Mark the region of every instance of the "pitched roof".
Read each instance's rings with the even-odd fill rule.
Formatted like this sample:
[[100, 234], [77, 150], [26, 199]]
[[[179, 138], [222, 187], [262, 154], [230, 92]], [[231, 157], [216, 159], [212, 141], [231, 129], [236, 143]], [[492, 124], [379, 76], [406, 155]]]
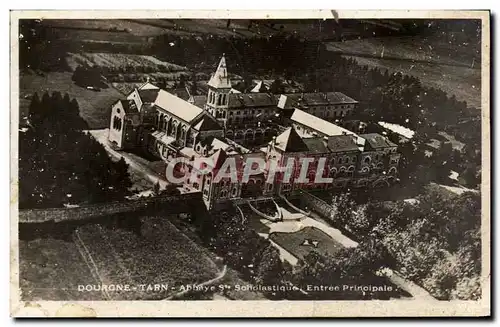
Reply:
[[252, 88], [250, 92], [255, 93], [266, 92], [267, 90], [266, 86], [265, 85], [261, 79], [253, 88]]
[[327, 136], [344, 135], [354, 135], [356, 134], [346, 129], [322, 119], [298, 109], [295, 109], [293, 113], [290, 118], [293, 121], [308, 127], [323, 134]]
[[353, 104], [358, 103], [357, 101], [340, 92], [325, 92], [323, 93], [297, 93], [283, 94], [284, 97], [286, 97], [286, 103], [284, 107], [285, 109], [296, 106], [299, 107], [305, 107], [322, 105], [345, 104]]
[[195, 128], [198, 132], [199, 131], [222, 130], [223, 129], [220, 125], [216, 120], [215, 118], [214, 118], [206, 112], [203, 112], [203, 114], [197, 117], [192, 122], [194, 130]]
[[190, 123], [204, 110], [164, 90], [159, 90], [156, 98], [154, 104], [158, 107], [168, 112], [189, 123]]
[[156, 89], [158, 89], [160, 88], [154, 85], [148, 81], [146, 82], [139, 87], [139, 90]]
[[229, 76], [227, 72], [227, 68], [226, 63], [225, 56], [223, 55], [215, 72], [211, 77], [208, 83], [209, 86], [216, 88], [231, 88], [231, 82]]
[[275, 146], [279, 149], [285, 152], [304, 152], [309, 150], [307, 146], [302, 139], [297, 133], [293, 127], [289, 127], [282, 133], [276, 137], [275, 142]]
[[228, 107], [231, 109], [237, 108], [260, 107], [276, 107], [278, 100], [278, 96], [268, 93], [249, 93], [251, 94], [245, 93], [230, 93], [228, 96]]
[[119, 100], [126, 114], [131, 114], [138, 113], [139, 111], [133, 100]]
[[375, 149], [382, 148], [392, 147], [396, 147], [397, 145], [390, 141], [385, 137], [377, 133], [371, 133], [367, 134], [363, 134], [359, 136], [363, 138], [364, 138], [371, 148]]
[[153, 89], [139, 89], [138, 92], [142, 102], [145, 103], [154, 103], [160, 91], [160, 89], [156, 88], [157, 89], [151, 88]]
[[219, 149], [208, 159], [210, 159], [210, 163], [213, 169], [214, 168], [220, 168], [228, 157], [228, 156], [224, 150], [223, 149]]
[[339, 136], [330, 137], [328, 140], [327, 145], [331, 152], [338, 152], [355, 151], [360, 150], [360, 146], [356, 143], [356, 138], [351, 135], [337, 135]]
[[327, 141], [325, 141], [323, 137], [319, 138], [305, 138], [301, 140], [306, 144], [309, 153], [326, 153], [330, 152], [330, 151], [327, 146]]

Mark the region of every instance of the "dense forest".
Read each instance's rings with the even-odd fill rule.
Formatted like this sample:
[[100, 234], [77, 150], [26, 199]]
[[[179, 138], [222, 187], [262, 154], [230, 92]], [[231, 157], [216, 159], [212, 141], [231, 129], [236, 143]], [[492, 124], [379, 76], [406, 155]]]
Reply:
[[481, 198], [479, 194], [468, 192], [458, 195], [446, 195], [439, 190], [429, 187], [411, 202], [400, 201], [394, 202], [367, 202], [359, 205], [355, 195], [348, 193], [334, 196], [332, 203], [335, 209], [331, 217], [333, 224], [342, 230], [346, 230], [360, 240], [377, 242], [386, 254], [385, 263], [389, 263], [406, 277], [427, 289], [432, 295], [439, 299], [450, 299], [475, 300], [481, 297], [480, 281], [481, 271]]
[[19, 205], [21, 209], [32, 208], [61, 207], [65, 205], [73, 205], [111, 201], [121, 199], [128, 194], [128, 189], [131, 185], [128, 166], [123, 159], [113, 162], [109, 157], [103, 146], [99, 143], [89, 134], [83, 131], [87, 126], [86, 122], [79, 116], [79, 108], [76, 100], [71, 100], [66, 93], [63, 97], [58, 91], [51, 94], [45, 93], [40, 100], [36, 92], [33, 96], [30, 107], [29, 125], [21, 130], [19, 134]]

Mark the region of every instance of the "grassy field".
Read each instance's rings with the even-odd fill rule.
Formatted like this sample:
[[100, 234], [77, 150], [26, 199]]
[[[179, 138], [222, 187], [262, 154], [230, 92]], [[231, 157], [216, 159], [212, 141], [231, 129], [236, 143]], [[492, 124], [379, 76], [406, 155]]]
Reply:
[[50, 300], [58, 301], [79, 300], [105, 300], [100, 292], [79, 292], [77, 288], [78, 284], [94, 284], [98, 282], [92, 278], [88, 267], [82, 259], [77, 247], [74, 242], [52, 239], [37, 239], [29, 241], [19, 240], [19, 271], [20, 275], [19, 279], [21, 291], [21, 298], [25, 301]]
[[387, 69], [391, 72], [399, 72], [417, 77], [426, 85], [444, 90], [450, 95], [455, 95], [460, 101], [466, 101], [470, 107], [480, 108], [481, 88], [480, 54], [465, 45], [446, 42], [439, 36], [432, 37], [393, 37], [371, 38], [341, 42], [331, 42], [327, 44], [329, 50], [342, 53], [346, 56], [355, 58], [360, 64]]
[[68, 72], [54, 72], [48, 73], [44, 76], [26, 73], [25, 72], [20, 75], [20, 110], [21, 116], [26, 115], [29, 107], [30, 100], [23, 97], [30, 96], [36, 92], [40, 98], [46, 91], [50, 92], [59, 91], [61, 94], [68, 93], [71, 98], [75, 98], [78, 102], [82, 118], [86, 120], [90, 129], [96, 129], [109, 127], [109, 122], [111, 111], [111, 105], [123, 96], [113, 87], [103, 89], [99, 92], [85, 89], [74, 84], [71, 79], [72, 73]]
[[[95, 265], [94, 269], [105, 284], [128, 284], [132, 285], [149, 284], [169, 284], [169, 290], [164, 290], [157, 292], [144, 292], [139, 289], [129, 292], [109, 293], [110, 297], [114, 299], [161, 299], [179, 291], [179, 285], [200, 283], [216, 276], [218, 269], [212, 260], [206, 256], [206, 252], [181, 233], [163, 217], [147, 217], [142, 217], [141, 236], [123, 229], [109, 229], [96, 225], [89, 225], [77, 230], [78, 236], [87, 249]], [[170, 289], [171, 286], [176, 286], [178, 291]]]
[[[302, 259], [314, 250], [321, 254], [333, 254], [344, 247], [335, 241], [328, 235], [322, 231], [314, 227], [306, 227], [294, 233], [286, 233], [276, 232], [269, 235], [270, 239], [282, 247], [296, 257]], [[302, 245], [306, 239], [310, 242], [314, 241], [318, 242], [317, 246], [312, 245]]]
[[89, 34], [88, 39], [93, 40], [100, 40], [100, 33], [108, 33], [108, 35], [120, 35], [125, 40], [136, 40], [135, 36], [151, 36], [160, 35], [169, 31], [167, 29], [133, 22], [129, 20], [113, 19], [98, 19], [94, 20], [76, 19], [49, 19], [41, 21], [43, 25], [59, 28], [59, 30], [67, 32], [73, 30], [77, 32], [79, 31], [73, 29], [87, 29]]

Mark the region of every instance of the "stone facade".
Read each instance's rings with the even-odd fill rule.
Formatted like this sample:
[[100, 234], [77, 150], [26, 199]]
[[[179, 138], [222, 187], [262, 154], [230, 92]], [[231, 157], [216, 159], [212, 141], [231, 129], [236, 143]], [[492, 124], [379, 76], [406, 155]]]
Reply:
[[[289, 94], [277, 95], [266, 93], [241, 93], [232, 89], [224, 56], [208, 83], [207, 97], [192, 97], [186, 101], [148, 82], [132, 91], [126, 98], [115, 103], [111, 111], [109, 141], [118, 149], [141, 147], [167, 162], [180, 156], [188, 160], [176, 172], [198, 177], [184, 181], [182, 186], [192, 191], [199, 191], [208, 207], [234, 199], [268, 197], [280, 194], [289, 194], [299, 190], [356, 187], [373, 187], [386, 186], [396, 180], [400, 156], [395, 145], [379, 134], [359, 134], [342, 127], [337, 122], [351, 115], [358, 102], [338, 92]], [[239, 166], [238, 171], [243, 171], [246, 158], [264, 159], [266, 166], [247, 181], [215, 180], [216, 173], [228, 158], [234, 159]], [[270, 165], [285, 166], [289, 158], [295, 159], [290, 183], [283, 183], [284, 174], [277, 174], [272, 178], [268, 178]], [[300, 157], [310, 161], [306, 175], [311, 182], [295, 182], [301, 171]], [[192, 162], [203, 157], [213, 171], [207, 174], [201, 172], [205, 167], [194, 167]], [[316, 176], [334, 179], [327, 183], [313, 183]], [[249, 150], [248, 145], [257, 147]]]

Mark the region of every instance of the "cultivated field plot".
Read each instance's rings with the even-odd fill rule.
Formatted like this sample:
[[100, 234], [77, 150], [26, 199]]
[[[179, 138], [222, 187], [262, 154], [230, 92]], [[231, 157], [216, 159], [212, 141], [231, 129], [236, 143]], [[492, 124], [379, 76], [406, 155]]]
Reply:
[[391, 73], [399, 72], [417, 77], [427, 86], [439, 88], [451, 95], [455, 95], [460, 101], [466, 101], [470, 107], [480, 108], [481, 90], [480, 53], [470, 55], [471, 51], [466, 45], [459, 44], [453, 45], [437, 37], [396, 37], [368, 38], [360, 40], [351, 40], [343, 42], [331, 42], [327, 44], [329, 50], [342, 53], [346, 56], [355, 58], [359, 64], [388, 69]]
[[77, 247], [74, 242], [46, 238], [27, 241], [25, 240], [19, 240], [19, 280], [21, 292], [21, 300], [26, 301], [51, 300], [56, 301], [83, 300], [105, 300], [100, 292], [82, 292], [78, 291], [78, 285], [96, 284], [97, 282], [91, 275], [88, 267], [83, 260]]
[[[141, 218], [142, 224], [140, 236], [130, 231], [122, 229], [108, 229], [99, 225], [89, 225], [78, 229], [75, 233], [76, 237], [81, 244], [93, 273], [104, 284], [127, 284], [138, 287], [132, 291], [108, 292], [108, 297], [112, 299], [126, 300], [135, 299], [162, 299], [179, 292], [179, 285], [197, 284], [216, 277], [218, 269], [214, 262], [207, 256], [205, 250], [194, 243], [167, 221], [165, 217], [149, 217], [145, 216]], [[140, 289], [140, 285], [168, 285], [169, 289], [149, 292]], [[173, 285], [177, 290], [171, 288]]]
[[89, 125], [89, 129], [97, 129], [109, 127], [109, 123], [111, 111], [111, 105], [123, 96], [115, 89], [111, 87], [103, 89], [99, 92], [88, 90], [79, 86], [75, 85], [71, 79], [72, 73], [68, 72], [52, 72], [42, 76], [25, 73], [20, 74], [20, 111], [21, 115], [26, 115], [29, 106], [30, 100], [25, 98], [25, 96], [31, 96], [36, 92], [40, 98], [46, 91], [50, 92], [59, 91], [61, 94], [68, 93], [71, 98], [75, 98], [78, 102], [80, 110], [80, 115]]
[[268, 235], [271, 240], [286, 250], [299, 259], [304, 259], [311, 251], [315, 251], [321, 254], [333, 254], [343, 248], [343, 246], [335, 241], [328, 235], [322, 231], [314, 227], [306, 227], [296, 232], [292, 233], [274, 232]]
[[41, 21], [43, 25], [58, 28], [60, 35], [70, 35], [77, 36], [80, 29], [81, 30], [87, 30], [87, 34], [82, 34], [86, 37], [85, 40], [92, 41], [98, 41], [102, 40], [102, 33], [108, 33], [114, 39], [120, 36], [120, 41], [134, 43], [138, 40], [143, 40], [143, 38], [137, 38], [137, 36], [142, 36], [144, 37], [160, 35], [169, 32], [166, 29], [149, 25], [142, 24], [128, 20], [116, 19], [94, 19], [90, 20], [80, 19], [49, 19]]
[[99, 66], [104, 67], [118, 69], [125, 69], [129, 66], [134, 68], [134, 72], [140, 70], [148, 69], [152, 72], [156, 72], [160, 71], [165, 72], [174, 72], [185, 71], [188, 69], [182, 66], [167, 62], [162, 61], [152, 56], [144, 55], [113, 53], [103, 53], [86, 52], [82, 53], [68, 53], [67, 62], [74, 70], [77, 65]]

